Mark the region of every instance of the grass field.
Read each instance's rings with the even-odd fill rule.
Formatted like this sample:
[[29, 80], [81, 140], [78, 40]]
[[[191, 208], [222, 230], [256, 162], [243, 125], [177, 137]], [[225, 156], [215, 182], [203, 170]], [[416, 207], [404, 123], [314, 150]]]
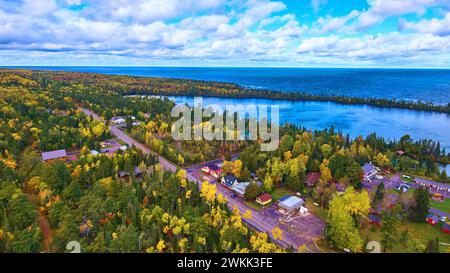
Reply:
[[[404, 245], [397, 243], [393, 249], [387, 251], [387, 252], [404, 253], [413, 253], [422, 250], [425, 246], [428, 241], [433, 239], [438, 238], [440, 243], [450, 244], [450, 235], [446, 234], [441, 231], [441, 224], [436, 225], [438, 226], [433, 226], [426, 223], [417, 223], [409, 222], [405, 224], [401, 224], [398, 230], [399, 235], [406, 230], [408, 231], [408, 243]], [[370, 241], [376, 241], [381, 242], [381, 233], [379, 228], [375, 228], [369, 225], [360, 230], [362, 240], [367, 239]], [[446, 253], [450, 251], [450, 247], [445, 245], [440, 244], [440, 252]]]
[[430, 200], [430, 205], [431, 207], [445, 212], [450, 213], [450, 199], [448, 198], [446, 198], [443, 202], [439, 202], [434, 200]]
[[273, 201], [274, 202], [283, 197], [283, 196], [290, 195], [295, 195], [295, 192], [293, 192], [289, 190], [282, 188], [276, 188], [271, 194]]

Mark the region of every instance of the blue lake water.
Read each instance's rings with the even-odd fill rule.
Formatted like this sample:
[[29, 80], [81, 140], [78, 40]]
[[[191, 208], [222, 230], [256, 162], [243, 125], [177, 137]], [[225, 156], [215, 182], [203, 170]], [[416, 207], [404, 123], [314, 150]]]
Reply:
[[[344, 69], [300, 68], [197, 68], [175, 67], [24, 67], [24, 68], [117, 74], [136, 76], [195, 79], [236, 83], [247, 87], [294, 92], [303, 92], [321, 95], [337, 95], [357, 97], [392, 98], [415, 101], [420, 100], [443, 104], [450, 103], [450, 70], [412, 69]], [[205, 98], [204, 104], [212, 103], [221, 105], [232, 104], [280, 104], [280, 122], [288, 122], [304, 126], [313, 129], [321, 129], [333, 126], [354, 137], [361, 135], [365, 136], [373, 132], [388, 139], [398, 139], [406, 133], [415, 139], [421, 139], [425, 138], [440, 141], [443, 147], [450, 152], [450, 115], [446, 114], [415, 111], [404, 109], [391, 109], [360, 105], [347, 105], [328, 102], [304, 102], [274, 101], [259, 99]], [[192, 98], [178, 97], [176, 102], [190, 102]]]
[[340, 69], [324, 68], [219, 68], [199, 67], [195, 68], [181, 67], [26, 67], [24, 68], [102, 73], [107, 74], [122, 74], [126, 75], [192, 79], [235, 83], [246, 87], [293, 92], [302, 92], [320, 95], [335, 95], [357, 97], [390, 98], [413, 101], [421, 100], [441, 104], [450, 103], [450, 70], [418, 69], [366, 69], [344, 68]]
[[[213, 104], [220, 105], [224, 110], [226, 105], [248, 105], [252, 104], [257, 105], [279, 105], [280, 109], [280, 123], [286, 122], [314, 129], [323, 129], [332, 127], [333, 125], [335, 129], [342, 130], [344, 134], [348, 133], [352, 137], [365, 136], [375, 131], [378, 135], [391, 140], [399, 140], [403, 135], [408, 134], [414, 139], [421, 139], [426, 138], [440, 141], [442, 146], [448, 151], [450, 151], [450, 115], [442, 113], [434, 113], [430, 112], [414, 111], [403, 109], [381, 108], [363, 105], [346, 105], [330, 102], [310, 102], [256, 99], [215, 98], [203, 97], [203, 107]], [[177, 104], [186, 103], [192, 106], [194, 101], [194, 97], [172, 97], [171, 95], [170, 99], [174, 100]]]

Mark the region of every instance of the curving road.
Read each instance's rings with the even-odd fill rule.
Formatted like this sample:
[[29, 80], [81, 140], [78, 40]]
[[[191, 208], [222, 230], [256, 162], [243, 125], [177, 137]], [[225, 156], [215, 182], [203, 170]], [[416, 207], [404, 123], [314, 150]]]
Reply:
[[[293, 247], [294, 250], [305, 244], [311, 252], [322, 252], [314, 245], [313, 240], [300, 239], [287, 229], [282, 227], [283, 231], [283, 235], [281, 240], [277, 239], [274, 239], [271, 233], [272, 229], [279, 225], [268, 222], [260, 212], [253, 209], [248, 206], [241, 200], [236, 198], [232, 198], [229, 190], [227, 190], [220, 185], [218, 185], [217, 190], [227, 199], [229, 208], [232, 209], [236, 206], [241, 214], [243, 214], [248, 210], [252, 210], [252, 217], [249, 219], [242, 218], [243, 221], [253, 228], [259, 231], [268, 233], [272, 240], [282, 247], [287, 248]], [[146, 154], [150, 153], [158, 157], [160, 164], [167, 170], [173, 172], [181, 168], [157, 153], [151, 150], [143, 144], [129, 136], [115, 126], [110, 126], [110, 132], [118, 138], [127, 143], [130, 147], [134, 146]], [[78, 108], [87, 115], [92, 117], [97, 120], [105, 122], [102, 118], [90, 110], [85, 108]], [[187, 171], [187, 179], [196, 183], [197, 183], [201, 189], [202, 183], [201, 179], [195, 177], [191, 172]], [[193, 166], [187, 169], [188, 170], [197, 167], [207, 165], [213, 163], [221, 163], [220, 158], [212, 161]]]

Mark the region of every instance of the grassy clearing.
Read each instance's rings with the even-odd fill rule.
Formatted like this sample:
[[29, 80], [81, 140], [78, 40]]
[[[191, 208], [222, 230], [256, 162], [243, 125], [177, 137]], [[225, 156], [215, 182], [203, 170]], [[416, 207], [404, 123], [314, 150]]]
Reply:
[[[399, 237], [406, 229], [408, 233], [408, 241], [405, 245], [398, 243], [394, 246], [394, 248], [387, 251], [388, 252], [399, 253], [412, 253], [420, 251], [425, 247], [427, 241], [432, 240], [438, 238], [440, 243], [450, 244], [450, 235], [446, 234], [441, 231], [441, 224], [436, 225], [438, 226], [433, 226], [426, 223], [422, 223], [408, 222], [408, 223], [399, 225], [398, 232]], [[364, 240], [375, 241], [381, 242], [382, 237], [381, 234], [380, 229], [370, 225], [368, 225], [360, 229], [361, 238]], [[446, 253], [450, 250], [448, 246], [440, 244], [440, 251]]]
[[283, 188], [276, 188], [271, 194], [272, 198], [274, 202], [287, 195], [295, 195], [295, 193], [287, 189]]
[[450, 199], [448, 198], [447, 198], [442, 202], [436, 201], [434, 200], [430, 200], [430, 205], [431, 207], [436, 209], [442, 211], [449, 213], [450, 213]]

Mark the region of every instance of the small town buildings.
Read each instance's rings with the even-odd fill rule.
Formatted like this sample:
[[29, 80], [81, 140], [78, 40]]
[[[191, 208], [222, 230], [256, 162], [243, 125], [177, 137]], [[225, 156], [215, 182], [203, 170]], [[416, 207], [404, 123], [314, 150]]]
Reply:
[[309, 172], [305, 179], [305, 185], [308, 187], [313, 187], [319, 180], [321, 176], [322, 175], [318, 172], [311, 172], [310, 174]]
[[444, 223], [441, 229], [442, 231], [443, 232], [449, 234], [450, 234], [450, 224], [446, 223]]
[[369, 224], [370, 224], [380, 227], [381, 225], [381, 219], [380, 215], [374, 214], [370, 214], [369, 217], [369, 221], [368, 219]]
[[233, 191], [240, 196], [243, 197], [245, 193], [246, 189], [250, 183], [248, 182], [243, 182], [239, 183], [236, 183], [232, 188]]
[[237, 178], [232, 175], [226, 175], [221, 179], [221, 183], [225, 186], [231, 189], [238, 183]]
[[439, 191], [450, 193], [450, 184], [446, 184], [432, 181], [430, 180], [419, 178], [415, 178], [415, 183], [419, 185], [423, 186]]
[[42, 152], [41, 157], [42, 155], [42, 160], [45, 162], [47, 162], [55, 160], [66, 160], [67, 156], [67, 153], [65, 149], [62, 149], [58, 150], [50, 151], [46, 152]]
[[371, 163], [365, 163], [362, 168], [364, 173], [364, 180], [371, 182], [374, 176], [376, 176], [380, 170], [380, 169]]
[[210, 164], [210, 165], [202, 167], [202, 169], [201, 170], [206, 173], [207, 173], [216, 178], [219, 178], [221, 173], [221, 171], [220, 167], [215, 164]]
[[212, 164], [208, 166], [209, 170], [209, 174], [214, 177], [217, 178], [219, 178], [221, 173], [221, 169], [216, 165], [214, 164]]
[[437, 225], [439, 223], [439, 219], [436, 215], [432, 214], [429, 214], [426, 219], [426, 222], [432, 225]]
[[296, 196], [289, 195], [283, 197], [278, 200], [278, 206], [283, 209], [289, 212], [292, 212], [299, 209], [303, 206], [304, 202], [305, 201]]
[[256, 201], [256, 203], [262, 206], [266, 206], [268, 204], [272, 202], [272, 196], [270, 194], [264, 193], [266, 194], [263, 194], [257, 197], [255, 201]]

